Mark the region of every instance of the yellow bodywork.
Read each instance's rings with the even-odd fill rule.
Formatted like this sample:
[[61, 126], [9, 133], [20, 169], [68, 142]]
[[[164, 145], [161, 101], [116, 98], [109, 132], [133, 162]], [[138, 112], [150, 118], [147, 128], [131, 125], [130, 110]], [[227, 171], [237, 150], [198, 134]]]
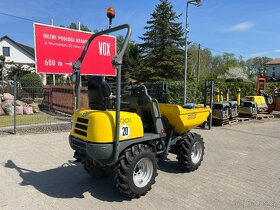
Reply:
[[252, 115], [250, 116], [254, 115], [257, 115], [257, 109], [256, 108], [254, 109], [251, 107], [239, 107], [238, 112], [240, 115]]
[[[78, 110], [74, 113], [73, 117], [73, 128], [71, 132], [72, 136], [82, 139], [82, 140], [97, 143], [110, 143], [114, 142], [115, 136], [115, 116], [116, 112], [114, 111], [87, 110]], [[144, 136], [143, 127], [141, 119], [137, 114], [123, 111], [121, 111], [120, 114], [120, 138], [119, 136], [120, 141], [123, 141], [131, 139], [139, 138]]]
[[259, 107], [263, 105], [266, 105], [266, 102], [264, 96], [247, 96], [245, 97], [247, 101], [252, 101], [256, 102], [257, 106]]
[[178, 105], [172, 104], [159, 104], [161, 115], [167, 118], [169, 122], [173, 127], [174, 125], [174, 129], [178, 134], [182, 134], [203, 123], [211, 112], [211, 109], [208, 107], [204, 108], [186, 109], [185, 109]]

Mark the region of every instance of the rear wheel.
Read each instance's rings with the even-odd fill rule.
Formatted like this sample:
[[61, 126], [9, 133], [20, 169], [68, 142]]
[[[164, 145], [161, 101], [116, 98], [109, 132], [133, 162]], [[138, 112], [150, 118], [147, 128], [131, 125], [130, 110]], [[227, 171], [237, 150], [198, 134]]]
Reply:
[[97, 178], [106, 177], [104, 176], [108, 176], [113, 173], [113, 168], [111, 167], [101, 167], [100, 165], [96, 164], [94, 164], [94, 162], [88, 159], [82, 161], [82, 163], [86, 172], [91, 176]]
[[116, 185], [120, 192], [131, 198], [138, 198], [141, 196], [146, 194], [151, 188], [151, 187], [155, 182], [155, 178], [157, 175], [157, 160], [154, 153], [152, 151], [147, 145], [139, 144], [125, 150], [120, 157], [115, 169], [115, 174], [114, 178]]
[[179, 166], [181, 169], [187, 172], [195, 171], [200, 166], [203, 159], [204, 152], [205, 146], [204, 148], [204, 143], [202, 138], [199, 134], [193, 133], [187, 133], [178, 141], [176, 146], [177, 148], [177, 158]]

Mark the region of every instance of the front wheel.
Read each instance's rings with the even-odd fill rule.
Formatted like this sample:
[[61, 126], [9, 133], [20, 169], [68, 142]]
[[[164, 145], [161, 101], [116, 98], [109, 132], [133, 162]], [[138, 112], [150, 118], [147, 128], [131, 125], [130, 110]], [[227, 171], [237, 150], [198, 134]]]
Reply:
[[155, 155], [147, 145], [139, 144], [131, 147], [125, 150], [120, 157], [115, 169], [115, 174], [114, 178], [116, 185], [120, 192], [131, 198], [138, 198], [141, 196], [146, 194], [151, 188], [151, 187], [155, 182], [155, 178], [157, 175], [157, 159]]
[[179, 166], [181, 169], [187, 172], [195, 171], [200, 166], [203, 159], [204, 153], [204, 148], [205, 150], [204, 143], [202, 138], [199, 134], [193, 133], [187, 133], [178, 141], [176, 146], [177, 150], [177, 158]]

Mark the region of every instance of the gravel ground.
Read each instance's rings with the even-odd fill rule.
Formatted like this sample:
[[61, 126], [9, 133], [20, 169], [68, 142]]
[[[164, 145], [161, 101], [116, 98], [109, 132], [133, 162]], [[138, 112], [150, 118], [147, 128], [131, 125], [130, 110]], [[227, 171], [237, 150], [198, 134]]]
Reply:
[[[49, 133], [65, 131], [70, 131], [71, 127], [71, 123], [69, 122], [65, 122], [67, 123], [48, 124], [44, 125], [28, 126], [17, 128], [17, 134], [21, 135], [26, 134], [32, 134]], [[14, 131], [11, 127], [11, 129], [2, 130], [2, 132], [0, 129], [0, 136], [9, 135], [13, 134], [14, 132]]]
[[[16, 133], [19, 134], [29, 134], [34, 133], [32, 134], [43, 133], [48, 133], [64, 131], [70, 131], [71, 127], [71, 117], [72, 116], [61, 113], [45, 112], [45, 114], [47, 114], [53, 119], [55, 119], [55, 122], [49, 122], [42, 124], [34, 124], [17, 126]], [[14, 128], [12, 127], [7, 127], [5, 128], [0, 128], [0, 136], [13, 134], [14, 132]], [[33, 116], [36, 117], [38, 116]]]
[[[56, 119], [58, 119], [56, 123], [49, 123], [42, 125], [37, 125], [19, 126], [17, 129], [17, 134], [28, 134], [35, 133], [33, 134], [42, 133], [50, 133], [63, 131], [67, 131], [69, 132], [71, 128], [71, 116], [63, 114], [57, 113], [51, 113], [52, 116], [57, 116], [58, 118]], [[0, 136], [13, 134], [14, 132], [13, 128], [10, 128], [6, 129], [0, 129]], [[272, 114], [274, 117], [275, 118], [270, 120], [275, 120], [280, 119], [280, 111], [274, 111]]]

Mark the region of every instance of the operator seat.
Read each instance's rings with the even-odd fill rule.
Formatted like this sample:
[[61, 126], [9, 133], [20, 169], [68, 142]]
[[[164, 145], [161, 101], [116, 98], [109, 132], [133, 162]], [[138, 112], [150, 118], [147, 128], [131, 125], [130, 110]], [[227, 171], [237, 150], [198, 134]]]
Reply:
[[89, 106], [91, 109], [100, 110], [112, 109], [113, 107], [109, 97], [111, 93], [111, 90], [109, 86], [106, 82], [103, 76], [92, 76], [88, 81], [88, 92]]
[[145, 132], [160, 133], [162, 132], [163, 128], [160, 111], [158, 107], [158, 103], [156, 99], [152, 99], [148, 93], [147, 89], [144, 85], [140, 84], [139, 84], [135, 87], [134, 87], [130, 95], [124, 97], [121, 99], [128, 103], [131, 111], [136, 113], [140, 116], [143, 123], [144, 130]]

